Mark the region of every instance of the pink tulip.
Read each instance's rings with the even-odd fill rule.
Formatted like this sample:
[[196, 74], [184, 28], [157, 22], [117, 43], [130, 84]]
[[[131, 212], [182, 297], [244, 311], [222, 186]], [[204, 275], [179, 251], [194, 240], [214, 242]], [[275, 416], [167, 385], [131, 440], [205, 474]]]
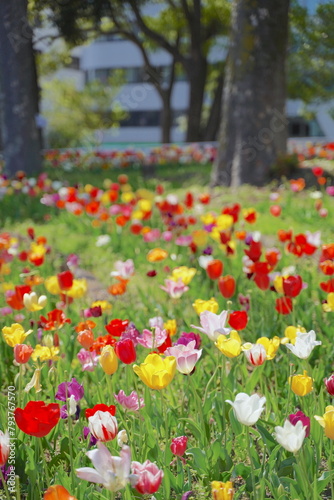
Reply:
[[176, 299], [180, 298], [185, 292], [189, 290], [189, 287], [187, 287], [180, 278], [177, 282], [169, 279], [165, 279], [165, 286], [160, 286], [161, 289], [165, 291], [169, 294], [171, 298]]
[[186, 345], [180, 344], [170, 347], [165, 350], [165, 354], [168, 356], [173, 356], [176, 358], [177, 366], [177, 370], [181, 373], [186, 374], [190, 374], [193, 370], [198, 360], [201, 356], [202, 350], [195, 349], [196, 342], [197, 341], [193, 340]]
[[207, 335], [211, 341], [216, 341], [219, 335], [228, 335], [231, 329], [225, 327], [228, 315], [228, 311], [223, 311], [218, 315], [209, 311], [205, 311], [200, 314], [200, 319], [201, 327], [191, 326], [196, 329]]
[[126, 396], [125, 392], [121, 389], [118, 394], [114, 394], [114, 396], [118, 403], [125, 409], [131, 411], [138, 411], [140, 407], [141, 408], [145, 406], [143, 398], [139, 398], [137, 393], [136, 391], [132, 391], [129, 396]]
[[164, 475], [163, 471], [159, 469], [156, 465], [148, 460], [142, 464], [138, 462], [132, 462], [132, 471], [134, 475], [138, 476], [138, 481], [134, 488], [140, 493], [143, 494], [152, 494], [158, 491]]
[[130, 474], [131, 460], [131, 452], [129, 446], [123, 446], [123, 447], [120, 453], [120, 457], [112, 456], [108, 449], [101, 442], [97, 442], [97, 448], [86, 453], [86, 454], [93, 464], [94, 468], [88, 467], [80, 468], [76, 470], [76, 473], [79, 478], [95, 483], [103, 485], [107, 490], [115, 492], [125, 488], [129, 482], [133, 487], [138, 480], [137, 476]]
[[164, 343], [167, 337], [167, 331], [158, 327], [155, 327], [155, 331], [154, 333], [148, 329], [144, 329], [141, 336], [137, 338], [137, 342], [147, 348], [152, 349], [159, 347]]
[[117, 419], [110, 413], [106, 411], [100, 411], [95, 412], [92, 416], [88, 418], [90, 433], [98, 440], [104, 442], [113, 440], [116, 436], [118, 432], [118, 428]]
[[173, 439], [172, 438], [172, 442], [170, 446], [171, 452], [175, 455], [179, 457], [183, 456], [187, 447], [187, 445], [188, 437], [184, 436], [180, 436]]
[[81, 349], [77, 355], [77, 357], [80, 362], [82, 366], [82, 370], [85, 371], [94, 371], [95, 366], [97, 366], [99, 359], [99, 358], [95, 351], [88, 351], [84, 349]]
[[134, 267], [134, 263], [132, 259], [129, 259], [125, 261], [116, 261], [114, 265], [115, 271], [110, 274], [112, 276], [120, 276], [125, 279], [129, 279], [134, 273], [135, 269]]

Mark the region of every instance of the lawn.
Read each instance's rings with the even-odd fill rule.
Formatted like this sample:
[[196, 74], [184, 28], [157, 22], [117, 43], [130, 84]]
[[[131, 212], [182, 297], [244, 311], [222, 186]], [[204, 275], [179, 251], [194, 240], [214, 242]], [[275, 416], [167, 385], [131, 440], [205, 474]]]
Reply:
[[2, 232], [0, 242], [1, 282], [2, 354], [0, 363], [2, 432], [9, 428], [9, 436], [0, 434], [0, 459], [6, 482], [1, 498], [33, 499], [201, 499], [306, 500], [332, 497], [334, 477], [332, 448], [334, 436], [333, 379], [334, 252], [333, 227], [334, 197], [330, 195], [330, 174], [309, 170], [307, 188], [302, 181], [277, 180], [265, 188], [209, 188], [210, 165], [168, 165], [147, 168], [140, 166], [120, 170], [95, 168], [66, 171], [53, 167], [35, 182], [23, 178], [4, 185], [1, 203]]

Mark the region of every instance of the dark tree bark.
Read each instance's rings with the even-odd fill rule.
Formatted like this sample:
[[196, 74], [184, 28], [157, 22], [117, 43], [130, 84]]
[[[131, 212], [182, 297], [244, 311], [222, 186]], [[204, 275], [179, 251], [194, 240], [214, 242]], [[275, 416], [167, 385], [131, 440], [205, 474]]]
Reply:
[[222, 98], [224, 77], [223, 72], [219, 76], [217, 80], [216, 87], [210, 110], [210, 112], [206, 127], [203, 138], [204, 141], [216, 141], [219, 129], [221, 117]]
[[3, 97], [3, 124], [2, 129], [4, 146], [5, 172], [12, 177], [18, 171], [23, 169], [28, 175], [38, 173], [42, 168], [39, 134], [36, 125], [35, 117], [38, 112], [38, 91], [35, 62], [33, 47], [32, 32], [27, 19], [27, 0], [0, 0], [0, 64], [1, 90]]
[[269, 179], [270, 169], [278, 157], [286, 153], [287, 123], [284, 113], [286, 96], [285, 65], [287, 47], [289, 0], [234, 0], [233, 7], [231, 42], [229, 52], [224, 90], [222, 120], [217, 159], [213, 168], [212, 184], [238, 186], [245, 183], [261, 186]]

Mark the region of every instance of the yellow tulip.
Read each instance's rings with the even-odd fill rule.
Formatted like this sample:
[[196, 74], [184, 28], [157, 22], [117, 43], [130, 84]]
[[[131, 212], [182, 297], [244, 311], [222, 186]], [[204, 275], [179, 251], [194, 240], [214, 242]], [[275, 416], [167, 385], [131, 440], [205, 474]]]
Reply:
[[218, 302], [213, 298], [212, 298], [208, 300], [196, 299], [194, 303], [192, 304], [194, 309], [199, 316], [203, 311], [208, 311], [212, 312], [216, 314], [218, 311]]
[[263, 345], [266, 351], [267, 356], [267, 360], [271, 360], [275, 357], [280, 344], [280, 338], [277, 336], [275, 336], [271, 339], [270, 339], [266, 337], [262, 337], [257, 340], [256, 343], [259, 344]]
[[279, 275], [274, 278], [273, 283], [275, 289], [277, 293], [283, 294], [284, 293], [283, 286], [283, 276]]
[[187, 285], [189, 284], [197, 272], [195, 268], [189, 268], [186, 266], [181, 266], [172, 270], [172, 275], [168, 278], [176, 282], [180, 279], [181, 279], [184, 284]]
[[298, 331], [303, 333], [307, 333], [306, 332], [305, 328], [299, 325], [296, 327], [291, 325], [291, 326], [286, 327], [284, 334], [284, 338], [280, 340], [282, 344], [291, 343], [294, 345], [296, 340], [297, 334]]
[[332, 292], [328, 294], [327, 298], [327, 302], [323, 304], [323, 310], [326, 312], [333, 312], [334, 310], [334, 293]]
[[3, 327], [2, 330], [3, 335], [6, 342], [9, 346], [14, 347], [18, 344], [23, 344], [26, 338], [32, 331], [32, 330], [25, 332], [25, 331], [21, 324], [15, 323], [8, 327]]
[[304, 396], [310, 393], [313, 389], [313, 379], [307, 375], [307, 371], [305, 369], [302, 376], [301, 374], [290, 377], [289, 378], [289, 382], [291, 386], [291, 390], [297, 395], [300, 396]]
[[47, 290], [50, 294], [57, 295], [61, 293], [62, 293], [59, 285], [57, 276], [51, 276], [45, 280], [45, 286]]
[[211, 483], [212, 493], [212, 499], [215, 500], [232, 500], [233, 498], [234, 492], [233, 485], [231, 481], [227, 481], [226, 483], [218, 481], [214, 481]]
[[112, 375], [117, 371], [118, 365], [118, 359], [115, 353], [114, 349], [111, 345], [107, 345], [102, 348], [99, 362], [102, 367], [103, 371], [108, 375]]
[[69, 297], [74, 298], [82, 298], [87, 292], [87, 283], [86, 279], [74, 279], [73, 282], [71, 289], [65, 292]]
[[224, 335], [219, 335], [215, 344], [218, 349], [226, 356], [230, 358], [236, 357], [240, 354], [242, 349], [241, 344], [241, 338], [236, 330], [232, 330], [230, 333], [229, 338]]
[[91, 308], [100, 306], [103, 312], [108, 311], [110, 311], [112, 308], [113, 307], [112, 304], [105, 300], [100, 300], [96, 301], [91, 304]]
[[204, 230], [196, 230], [192, 232], [193, 243], [194, 242], [196, 246], [200, 247], [204, 247], [207, 243], [208, 239], [208, 232]]
[[323, 417], [318, 416], [314, 416], [314, 417], [325, 430], [325, 436], [331, 439], [334, 439], [334, 406], [326, 406], [326, 411]]
[[153, 353], [148, 355], [145, 360], [141, 365], [134, 365], [133, 370], [146, 385], [152, 389], [160, 390], [166, 387], [172, 380], [176, 372], [176, 358], [173, 356], [168, 356], [164, 359], [157, 354]]
[[44, 361], [48, 361], [50, 360], [55, 361], [59, 359], [59, 347], [52, 346], [50, 347], [37, 344], [31, 357], [35, 362], [38, 359], [43, 362]]
[[177, 330], [177, 324], [175, 319], [170, 319], [172, 320], [167, 320], [164, 324], [164, 328], [170, 336], [174, 336], [176, 334]]

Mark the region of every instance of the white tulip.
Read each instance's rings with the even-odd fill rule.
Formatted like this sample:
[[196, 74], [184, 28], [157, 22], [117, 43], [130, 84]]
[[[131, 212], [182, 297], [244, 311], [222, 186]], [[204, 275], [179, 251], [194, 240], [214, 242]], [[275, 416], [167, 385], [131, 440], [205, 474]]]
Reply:
[[239, 393], [236, 397], [234, 402], [227, 400], [225, 401], [231, 404], [234, 410], [234, 414], [239, 422], [247, 426], [251, 426], [255, 424], [258, 420], [260, 416], [264, 409], [264, 405], [266, 401], [266, 397], [262, 397], [257, 394], [250, 396], [244, 393]]
[[316, 335], [314, 331], [312, 331], [305, 333], [297, 331], [296, 337], [295, 344], [286, 343], [286, 347], [300, 359], [307, 359], [310, 355], [315, 347], [323, 343], [320, 341], [316, 341]]
[[224, 327], [228, 316], [228, 311], [223, 311], [218, 315], [213, 313], [209, 311], [205, 311], [200, 314], [200, 319], [201, 327], [198, 327], [192, 324], [191, 326], [196, 329], [207, 335], [211, 341], [216, 341], [219, 335], [228, 335], [232, 329]]
[[302, 445], [306, 435], [306, 426], [303, 426], [303, 421], [298, 421], [295, 426], [288, 420], [286, 420], [283, 427], [279, 426], [275, 426], [275, 436], [278, 443], [284, 448], [288, 451], [295, 453], [300, 449]]

